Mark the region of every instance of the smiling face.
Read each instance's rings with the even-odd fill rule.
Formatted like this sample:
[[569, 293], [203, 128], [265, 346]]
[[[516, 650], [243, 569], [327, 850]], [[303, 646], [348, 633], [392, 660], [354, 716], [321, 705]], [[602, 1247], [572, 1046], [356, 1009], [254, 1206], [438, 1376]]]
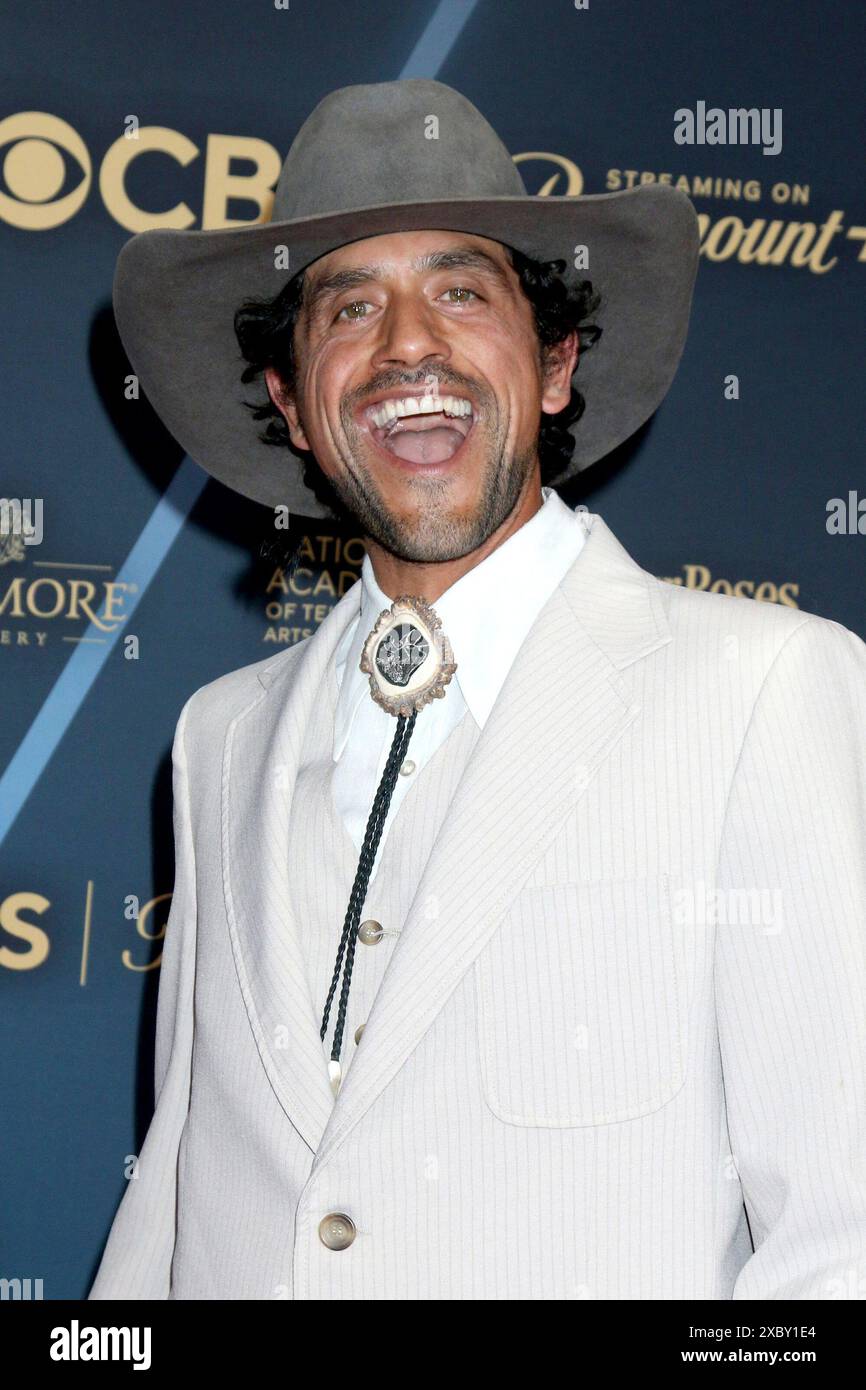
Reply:
[[541, 412], [557, 413], [568, 404], [577, 348], [573, 337], [541, 357], [531, 306], [502, 244], [466, 233], [430, 231], [389, 234], [352, 243], [318, 260], [306, 272], [303, 301], [295, 330], [295, 395], [287, 395], [273, 367], [265, 372], [269, 393], [286, 418], [294, 446], [311, 452], [345, 505], [357, 516], [367, 536], [387, 554], [417, 564], [444, 564], [492, 547], [534, 513], [541, 501], [537, 444]]

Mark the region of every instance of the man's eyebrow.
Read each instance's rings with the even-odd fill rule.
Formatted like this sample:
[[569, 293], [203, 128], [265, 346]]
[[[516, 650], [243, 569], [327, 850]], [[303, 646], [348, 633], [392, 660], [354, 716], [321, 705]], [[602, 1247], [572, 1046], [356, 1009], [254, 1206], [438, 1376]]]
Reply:
[[413, 268], [418, 272], [457, 269], [475, 269], [489, 274], [505, 288], [509, 283], [505, 268], [486, 252], [473, 246], [463, 246], [428, 254], [413, 263]]
[[[416, 274], [441, 270], [474, 269], [488, 274], [506, 288], [509, 283], [505, 269], [491, 256], [477, 248], [467, 246], [432, 252], [415, 260], [411, 265]], [[325, 301], [347, 290], [358, 288], [374, 280], [382, 278], [384, 269], [380, 264], [347, 268], [334, 272], [314, 282], [303, 298], [308, 314], [312, 314]]]

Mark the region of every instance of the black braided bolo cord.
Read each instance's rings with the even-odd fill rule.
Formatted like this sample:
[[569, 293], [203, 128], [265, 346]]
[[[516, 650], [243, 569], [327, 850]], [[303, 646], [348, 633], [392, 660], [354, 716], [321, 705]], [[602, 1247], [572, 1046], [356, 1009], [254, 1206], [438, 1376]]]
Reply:
[[337, 954], [334, 972], [324, 1009], [320, 1037], [324, 1041], [332, 1003], [340, 976], [344, 955], [345, 968], [338, 1006], [331, 1056], [332, 1061], [339, 1062], [346, 1016], [358, 928], [372, 870], [400, 767], [403, 763], [418, 713], [416, 709], [408, 719], [401, 714], [397, 719], [397, 726], [383, 774], [374, 799], [367, 825]]

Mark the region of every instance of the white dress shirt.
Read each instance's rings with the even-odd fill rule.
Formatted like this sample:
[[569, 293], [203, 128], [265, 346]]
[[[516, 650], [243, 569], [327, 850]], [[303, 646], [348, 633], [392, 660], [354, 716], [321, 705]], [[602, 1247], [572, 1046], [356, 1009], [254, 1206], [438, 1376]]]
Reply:
[[[579, 554], [586, 536], [580, 518], [552, 488], [543, 487], [543, 505], [527, 522], [445, 591], [433, 605], [451, 642], [457, 669], [442, 698], [434, 701], [419, 713], [401, 773], [397, 780], [373, 868], [375, 875], [388, 831], [405, 795], [425, 765], [468, 711], [482, 730], [510, 668], [533, 622]], [[372, 699], [368, 677], [358, 669], [363, 646], [381, 611], [393, 602], [378, 585], [368, 553], [361, 566], [362, 595], [359, 618], [350, 624], [334, 655], [339, 692], [335, 713], [333, 794], [336, 807], [359, 853], [375, 795], [394, 735], [397, 721]]]

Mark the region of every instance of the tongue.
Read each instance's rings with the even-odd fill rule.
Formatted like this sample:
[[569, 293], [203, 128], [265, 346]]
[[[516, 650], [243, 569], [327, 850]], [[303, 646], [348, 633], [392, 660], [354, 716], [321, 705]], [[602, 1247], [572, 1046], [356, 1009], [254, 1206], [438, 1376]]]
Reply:
[[463, 441], [463, 435], [457, 429], [442, 426], [422, 431], [403, 429], [393, 434], [384, 441], [384, 447], [390, 452], [401, 459], [417, 463], [440, 463], [448, 460], [456, 453]]

